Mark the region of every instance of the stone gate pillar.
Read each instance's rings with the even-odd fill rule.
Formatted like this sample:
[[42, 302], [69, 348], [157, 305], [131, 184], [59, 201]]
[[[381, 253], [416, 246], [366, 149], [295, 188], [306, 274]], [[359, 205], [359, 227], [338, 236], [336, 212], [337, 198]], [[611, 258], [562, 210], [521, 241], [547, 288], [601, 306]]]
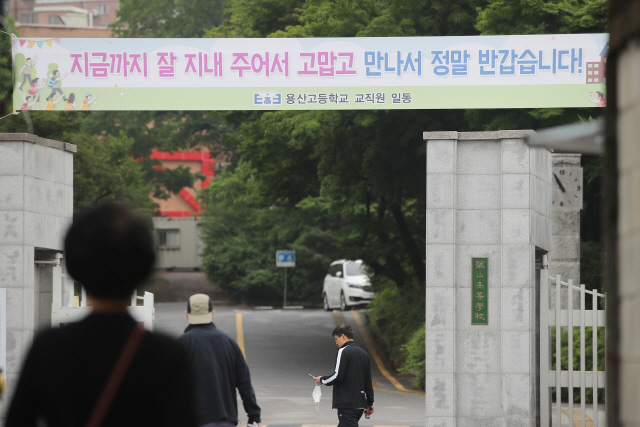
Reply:
[[[427, 427], [535, 426], [538, 406], [537, 314], [538, 296], [536, 261], [551, 248], [551, 153], [545, 149], [529, 147], [523, 139], [533, 131], [498, 131], [494, 132], [424, 132], [427, 145], [426, 352], [426, 423]], [[478, 295], [472, 270], [472, 257], [487, 259], [486, 294]], [[477, 311], [478, 298], [486, 298], [487, 324], [471, 324]]]
[[[60, 257], [63, 249], [63, 236], [73, 217], [73, 155], [76, 151], [76, 145], [45, 139], [29, 134], [0, 134], [0, 288], [6, 289], [6, 376], [7, 393], [10, 397], [15, 387], [21, 363], [29, 348], [35, 331], [51, 324], [51, 282], [53, 265], [44, 263], [37, 266], [37, 260], [50, 261]], [[5, 398], [0, 403], [0, 416], [4, 416], [5, 406], [9, 399]]]

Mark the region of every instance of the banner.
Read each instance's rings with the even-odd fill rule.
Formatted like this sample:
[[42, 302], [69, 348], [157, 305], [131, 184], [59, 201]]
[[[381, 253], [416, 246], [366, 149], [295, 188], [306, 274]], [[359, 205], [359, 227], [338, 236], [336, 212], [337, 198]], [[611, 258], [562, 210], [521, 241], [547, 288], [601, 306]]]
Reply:
[[498, 108], [601, 107], [606, 106], [605, 69], [608, 46], [608, 34], [445, 37], [254, 39], [75, 39], [68, 38], [32, 39], [17, 38], [12, 41], [15, 84], [13, 98], [14, 109], [53, 110], [281, 110]]

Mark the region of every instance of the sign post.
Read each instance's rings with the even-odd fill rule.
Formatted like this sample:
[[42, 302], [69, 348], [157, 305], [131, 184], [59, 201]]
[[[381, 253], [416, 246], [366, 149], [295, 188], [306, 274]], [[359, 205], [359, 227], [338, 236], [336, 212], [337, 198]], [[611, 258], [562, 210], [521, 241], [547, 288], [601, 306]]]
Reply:
[[295, 267], [295, 251], [291, 250], [278, 250], [276, 253], [276, 267], [284, 267], [284, 300], [283, 307], [286, 307], [287, 303], [287, 267]]

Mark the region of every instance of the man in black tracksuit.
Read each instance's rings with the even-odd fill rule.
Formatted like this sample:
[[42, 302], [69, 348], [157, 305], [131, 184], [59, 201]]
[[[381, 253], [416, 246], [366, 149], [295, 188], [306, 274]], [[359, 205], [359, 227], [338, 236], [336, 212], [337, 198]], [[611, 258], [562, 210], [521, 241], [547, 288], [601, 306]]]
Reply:
[[236, 394], [236, 388], [238, 389], [248, 416], [248, 424], [261, 426], [261, 408], [257, 405], [255, 394], [251, 383], [249, 370], [241, 350], [234, 340], [215, 326], [213, 322], [213, 306], [208, 296], [203, 294], [197, 294], [190, 297], [188, 303], [187, 318], [190, 324], [178, 341], [188, 349], [189, 361], [196, 374], [196, 412], [200, 427], [232, 427], [238, 425], [238, 414]]
[[363, 414], [370, 416], [374, 411], [373, 403], [374, 397], [371, 375], [370, 360], [368, 354], [363, 350], [355, 345], [353, 340], [354, 334], [350, 324], [341, 324], [335, 328], [332, 334], [338, 347], [335, 371], [332, 375], [313, 377], [318, 385], [333, 386], [333, 394], [332, 407], [337, 409], [339, 420], [338, 427], [358, 427], [358, 422]]

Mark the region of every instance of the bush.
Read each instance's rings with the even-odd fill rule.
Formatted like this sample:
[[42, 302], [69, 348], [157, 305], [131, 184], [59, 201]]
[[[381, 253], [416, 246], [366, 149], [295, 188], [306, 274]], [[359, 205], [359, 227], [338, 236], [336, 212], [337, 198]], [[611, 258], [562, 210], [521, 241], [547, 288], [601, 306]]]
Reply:
[[[593, 356], [592, 335], [593, 331], [591, 327], [585, 327], [585, 371], [592, 371], [593, 367]], [[605, 361], [604, 357], [605, 347], [605, 332], [603, 327], [598, 328], [597, 347], [597, 371], [605, 371]], [[568, 370], [569, 366], [568, 337], [568, 330], [562, 327], [561, 332], [561, 370]], [[580, 328], [574, 328], [573, 335], [573, 369], [577, 371], [580, 370]], [[552, 365], [551, 369], [556, 369], [556, 349], [555, 345], [556, 333], [556, 329], [554, 326], [551, 330]], [[593, 403], [593, 388], [586, 388], [586, 403]], [[580, 388], [574, 388], [574, 402], [580, 402]], [[604, 389], [598, 389], [598, 403], [604, 403]], [[563, 387], [561, 397], [562, 401], [568, 401], [568, 388]], [[552, 391], [552, 397], [555, 402], [555, 386]]]
[[425, 353], [425, 293], [424, 288], [417, 286], [408, 286], [399, 290], [390, 280], [379, 285], [376, 297], [371, 303], [367, 312], [370, 327], [377, 340], [384, 348], [392, 364], [399, 372], [411, 374], [416, 376], [416, 382], [424, 387]]
[[425, 387], [425, 364], [426, 354], [425, 347], [426, 329], [424, 324], [412, 334], [407, 344], [403, 346], [406, 352], [406, 359], [399, 371], [399, 373], [412, 375], [416, 378], [412, 381], [414, 387], [424, 389]]

